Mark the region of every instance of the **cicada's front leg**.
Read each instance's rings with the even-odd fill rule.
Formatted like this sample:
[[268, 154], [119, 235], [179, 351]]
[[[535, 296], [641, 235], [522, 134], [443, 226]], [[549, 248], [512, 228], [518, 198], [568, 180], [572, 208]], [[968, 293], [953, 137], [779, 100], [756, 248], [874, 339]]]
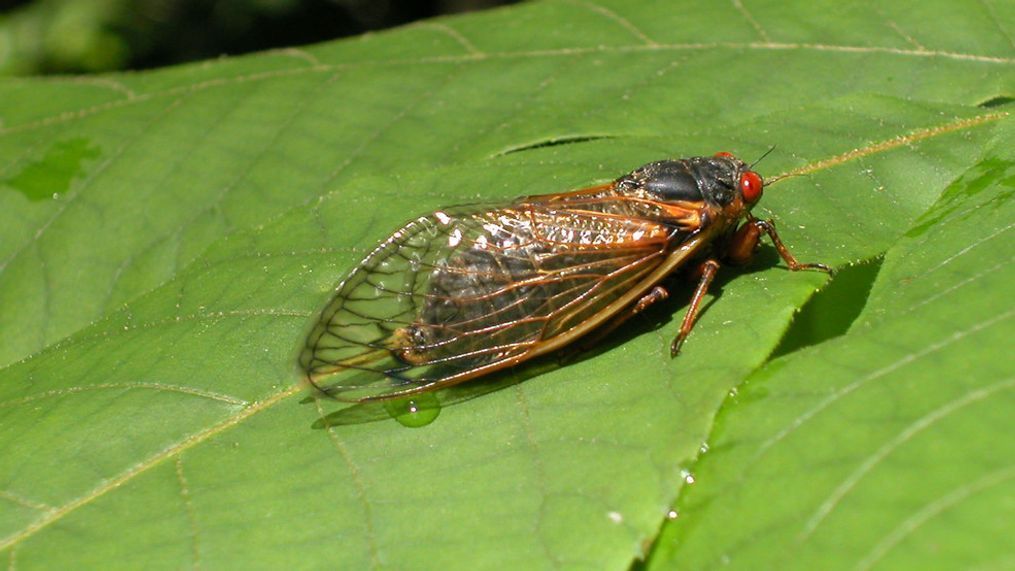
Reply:
[[[767, 234], [772, 240], [779, 254], [786, 263], [791, 271], [816, 270], [832, 273], [831, 267], [820, 263], [800, 263], [789, 251], [779, 237], [772, 222], [749, 217], [747, 221], [736, 231], [726, 244], [722, 253], [725, 260], [738, 265], [747, 263], [757, 251], [762, 233]], [[707, 259], [698, 269], [699, 281], [682, 323], [680, 330], [671, 345], [671, 355], [676, 356], [693, 327], [698, 317], [700, 304], [720, 266], [716, 259]]]
[[739, 228], [726, 246], [725, 257], [734, 264], [745, 264], [751, 259], [757, 250], [762, 231], [770, 237], [780, 256], [784, 260], [791, 271], [810, 270], [817, 270], [832, 273], [832, 269], [827, 265], [819, 263], [801, 263], [791, 254], [778, 235], [773, 222], [749, 217], [747, 221]]
[[676, 357], [679, 353], [682, 345], [693, 328], [698, 316], [701, 302], [720, 267], [719, 262], [713, 259], [708, 259], [701, 263], [697, 270], [697, 274], [700, 275], [699, 281], [683, 320], [678, 334], [671, 343], [671, 357]]

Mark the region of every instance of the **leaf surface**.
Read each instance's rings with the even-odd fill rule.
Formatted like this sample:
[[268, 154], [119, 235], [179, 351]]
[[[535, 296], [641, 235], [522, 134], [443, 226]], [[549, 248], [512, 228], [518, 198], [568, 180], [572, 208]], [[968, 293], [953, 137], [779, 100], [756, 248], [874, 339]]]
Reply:
[[[778, 147], [758, 168], [764, 174], [799, 173], [770, 187], [757, 214], [774, 219], [797, 257], [839, 266], [888, 254], [863, 320], [874, 330], [904, 322], [933, 338], [911, 315], [877, 314], [899, 292], [887, 278], [896, 248], [949, 252], [906, 235], [937, 217], [975, 207], [958, 189], [997, 160], [1011, 161], [1006, 108], [977, 106], [1012, 93], [1011, 18], [1003, 5], [940, 2], [888, 8], [838, 3], [656, 6], [645, 3], [544, 2], [421, 24], [352, 40], [143, 73], [86, 78], [4, 80], [0, 153], [0, 502], [0, 548], [17, 568], [90, 567], [623, 567], [647, 553], [729, 391], [756, 375], [798, 309], [828, 278], [787, 272], [767, 248], [750, 271], [727, 270], [680, 359], [669, 360], [668, 345], [691, 288], [675, 292], [674, 302], [623, 327], [598, 354], [444, 410], [434, 424], [413, 431], [391, 421], [312, 429], [336, 405], [304, 399], [293, 365], [304, 335], [339, 280], [371, 247], [408, 218], [450, 204], [502, 200], [607, 181], [650, 160], [728, 150], [748, 159]], [[709, 544], [691, 560], [659, 551], [653, 562], [704, 560], [722, 544]], [[903, 257], [916, 274], [945, 258]], [[884, 350], [863, 362], [887, 367], [895, 355]], [[962, 308], [928, 303], [918, 311], [955, 312]], [[970, 264], [988, 250], [973, 250], [957, 259]], [[833, 511], [816, 539], [836, 528]], [[858, 341], [853, 354], [876, 349]], [[977, 364], [990, 346], [970, 355]]]

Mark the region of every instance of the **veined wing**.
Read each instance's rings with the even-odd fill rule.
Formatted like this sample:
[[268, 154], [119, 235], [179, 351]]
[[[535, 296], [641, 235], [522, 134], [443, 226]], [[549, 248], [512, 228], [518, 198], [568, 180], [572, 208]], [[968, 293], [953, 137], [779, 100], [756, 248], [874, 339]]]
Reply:
[[620, 309], [613, 303], [636, 287], [665, 259], [675, 231], [665, 225], [606, 212], [573, 209], [549, 203], [523, 201], [503, 208], [470, 207], [438, 211], [407, 223], [368, 255], [341, 285], [307, 339], [300, 361], [311, 382], [340, 400], [361, 401], [397, 397], [456, 383], [530, 358], [559, 343], [550, 343], [586, 332], [586, 325]]
[[687, 201], [671, 200], [664, 202], [652, 199], [636, 190], [622, 190], [614, 183], [600, 185], [562, 193], [535, 195], [524, 198], [522, 202], [547, 208], [563, 208], [610, 214], [636, 219], [664, 220], [688, 233], [692, 232], [700, 228], [702, 222], [701, 213], [706, 207], [703, 201]]

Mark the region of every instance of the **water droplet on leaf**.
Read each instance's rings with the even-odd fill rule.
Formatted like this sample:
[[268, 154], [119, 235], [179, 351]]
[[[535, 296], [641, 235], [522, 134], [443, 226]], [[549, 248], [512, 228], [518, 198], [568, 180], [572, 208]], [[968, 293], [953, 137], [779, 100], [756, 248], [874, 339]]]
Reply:
[[440, 403], [434, 394], [423, 393], [411, 397], [386, 401], [383, 406], [390, 416], [404, 426], [414, 428], [422, 427], [431, 423], [437, 418], [441, 410]]

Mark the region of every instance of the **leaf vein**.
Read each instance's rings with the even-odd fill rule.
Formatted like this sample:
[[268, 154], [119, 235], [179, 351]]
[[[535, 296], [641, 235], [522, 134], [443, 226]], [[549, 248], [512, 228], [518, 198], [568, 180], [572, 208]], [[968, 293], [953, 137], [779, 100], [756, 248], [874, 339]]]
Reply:
[[31, 499], [7, 490], [0, 490], [0, 498], [4, 499], [24, 507], [39, 511], [46, 512], [55, 509], [53, 506]]
[[797, 539], [799, 543], [809, 538], [820, 525], [855, 487], [859, 481], [896, 450], [920, 433], [959, 410], [984, 399], [999, 391], [1015, 387], [1015, 378], [1010, 378], [970, 392], [961, 398], [952, 401], [924, 415], [909, 425], [867, 458], [833, 490], [808, 519]]
[[234, 406], [247, 406], [249, 402], [240, 398], [196, 387], [166, 384], [155, 382], [131, 382], [127, 383], [106, 383], [91, 385], [67, 387], [47, 391], [8, 401], [0, 402], [0, 408], [20, 405], [42, 399], [95, 390], [138, 389], [143, 389], [167, 392], [173, 392], [196, 396], [227, 403]]
[[[382, 567], [377, 543], [372, 507], [367, 495], [367, 489], [360, 469], [353, 461], [348, 449], [335, 432], [333, 426], [328, 424], [327, 431], [330, 441], [349, 470], [359, 499], [362, 504], [366, 526], [366, 533], [372, 568], [376, 569]], [[315, 405], [321, 419], [326, 416], [319, 399], [315, 398]]]
[[413, 27], [416, 28], [433, 30], [451, 38], [459, 44], [467, 53], [476, 58], [483, 58], [487, 56], [483, 51], [477, 48], [473, 42], [464, 36], [461, 32], [450, 26], [442, 22], [426, 21], [415, 24]]
[[772, 42], [766, 31], [741, 2], [741, 0], [730, 0], [736, 9], [756, 32], [762, 40], [767, 43]]
[[1001, 269], [1011, 264], [1015, 258], [1009, 258], [1008, 260], [1000, 262], [992, 266], [958, 282], [947, 288], [939, 290], [938, 292], [911, 306], [907, 309], [907, 313], [926, 305], [957, 290], [981, 279], [985, 276]]
[[1015, 466], [1008, 466], [990, 473], [970, 484], [958, 486], [955, 490], [928, 504], [901, 523], [894, 529], [879, 543], [856, 565], [855, 570], [865, 570], [871, 568], [906, 537], [911, 534], [928, 521], [969, 497], [1002, 483], [1015, 477]]
[[612, 10], [598, 4], [584, 0], [563, 0], [573, 5], [579, 6], [609, 19], [618, 24], [642, 42], [647, 46], [659, 46], [660, 44], [654, 40], [629, 20]]
[[44, 515], [21, 530], [0, 540], [0, 550], [15, 546], [82, 507], [129, 482], [139, 475], [162, 463], [231, 428], [251, 417], [300, 392], [301, 388], [295, 385], [285, 390], [274, 394], [263, 400], [255, 402], [220, 423], [198, 432], [172, 445], [129, 468], [116, 477], [107, 480], [82, 496], [67, 503]]
[[698, 51], [712, 49], [726, 49], [736, 51], [817, 51], [856, 54], [884, 54], [897, 56], [926, 58], [931, 57], [994, 64], [1015, 64], [1015, 58], [935, 50], [929, 51], [881, 46], [856, 46], [800, 43], [758, 42], [712, 42], [708, 43], [663, 44], [621, 46], [599, 46], [491, 53], [485, 58], [478, 58], [474, 55], [452, 55], [358, 63], [323, 64], [315, 67], [277, 70], [209, 80], [138, 95], [132, 98], [99, 104], [8, 127], [0, 127], [0, 136], [8, 134], [32, 130], [79, 119], [110, 110], [143, 102], [156, 97], [168, 96], [254, 81], [260, 81], [309, 73], [321, 73], [352, 69], [469, 63], [491, 58], [503, 59], [583, 56], [592, 54], [667, 51]]
[[539, 489], [540, 500], [537, 512], [534, 532], [544, 553], [554, 568], [561, 568], [561, 561], [553, 552], [546, 540], [542, 528], [546, 515], [547, 501], [549, 495], [546, 485], [547, 476], [546, 469], [541, 457], [540, 447], [532, 428], [529, 406], [521, 385], [516, 385], [515, 392], [519, 406], [520, 415], [531, 459], [536, 472], [536, 477]]
[[108, 338], [115, 334], [137, 330], [146, 330], [173, 324], [207, 319], [212, 320], [240, 317], [261, 317], [266, 316], [299, 318], [304, 319], [312, 317], [315, 313], [304, 311], [280, 309], [243, 309], [239, 310], [217, 311], [168, 317], [164, 319], [137, 324], [125, 325], [116, 329], [102, 331], [98, 333], [67, 337], [55, 344], [44, 348], [18, 361], [0, 367], [0, 372], [19, 364], [24, 363], [48, 351], [62, 350], [83, 343]]
[[878, 153], [885, 152], [903, 146], [907, 146], [920, 141], [953, 132], [971, 128], [1002, 119], [1010, 115], [1006, 112], [996, 112], [957, 120], [930, 127], [919, 129], [909, 133], [856, 148], [844, 153], [806, 165], [772, 177], [770, 184], [787, 177], [805, 175], [836, 166], [847, 162]]
[[929, 274], [943, 267], [977, 247], [997, 237], [1015, 227], [1015, 223], [1012, 223], [989, 234], [971, 243], [954, 254], [945, 259], [936, 265], [928, 269], [923, 275]]
[[192, 554], [192, 566], [195, 570], [200, 568], [200, 552], [199, 529], [195, 511], [191, 497], [190, 490], [184, 471], [182, 460], [182, 455], [177, 455], [174, 459], [175, 474], [179, 485], [179, 491], [190, 529]]
[[761, 444], [749, 463], [754, 464], [775, 445], [833, 404], [867, 383], [889, 374], [918, 360], [940, 351], [969, 336], [984, 330], [1015, 315], [1015, 310], [1009, 310], [990, 319], [979, 323], [967, 329], [958, 331], [939, 341], [928, 346], [917, 352], [908, 354], [836, 390], [793, 420], [784, 428]]

